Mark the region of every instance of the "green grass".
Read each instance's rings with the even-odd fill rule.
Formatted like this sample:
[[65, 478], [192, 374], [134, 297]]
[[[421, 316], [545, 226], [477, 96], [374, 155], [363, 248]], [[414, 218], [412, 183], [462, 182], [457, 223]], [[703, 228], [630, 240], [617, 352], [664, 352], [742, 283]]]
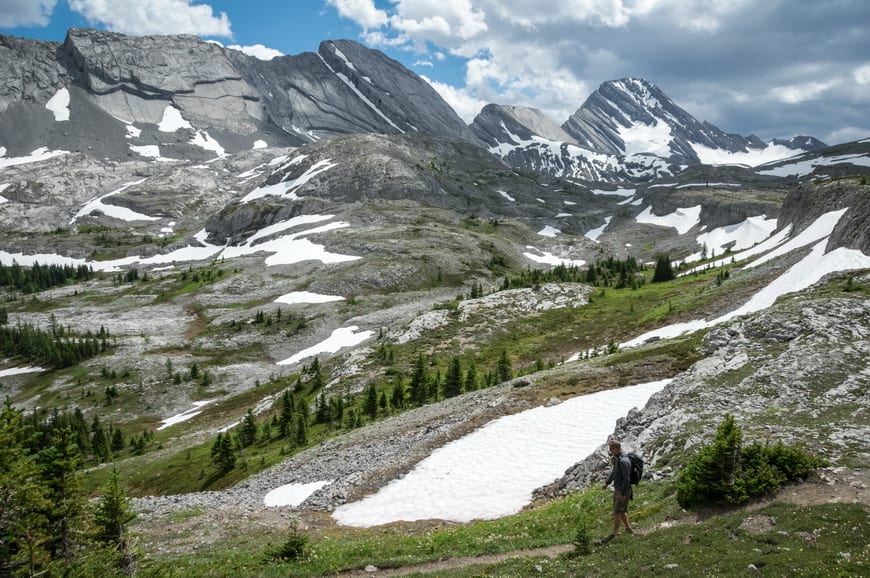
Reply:
[[[436, 576], [641, 576], [657, 574], [672, 576], [751, 576], [750, 563], [766, 576], [865, 576], [870, 559], [870, 519], [866, 508], [858, 504], [799, 506], [775, 503], [754, 511], [738, 510], [704, 516], [700, 523], [677, 507], [671, 481], [643, 482], [632, 505], [632, 525], [645, 533], [619, 537], [607, 545], [594, 545], [589, 556], [574, 556], [569, 552], [556, 558], [515, 558], [494, 564], [437, 571]], [[611, 521], [609, 495], [594, 487], [519, 514], [496, 520], [426, 529], [392, 525], [368, 529], [333, 528], [318, 536], [310, 535], [305, 557], [295, 561], [281, 561], [269, 556], [290, 534], [265, 532], [231, 544], [219, 542], [202, 547], [195, 555], [154, 555], [141, 562], [142, 576], [322, 576], [372, 565], [385, 569], [459, 557], [471, 557], [573, 543], [581, 519], [586, 519], [592, 538], [608, 535]], [[740, 526], [748, 516], [761, 520], [760, 533], [752, 533]], [[656, 528], [658, 523], [670, 521], [671, 527]]]

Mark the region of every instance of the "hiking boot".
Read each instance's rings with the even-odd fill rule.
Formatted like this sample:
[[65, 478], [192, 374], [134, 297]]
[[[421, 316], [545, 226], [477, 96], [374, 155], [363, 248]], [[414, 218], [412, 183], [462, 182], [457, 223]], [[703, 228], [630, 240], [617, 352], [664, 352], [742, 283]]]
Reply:
[[614, 533], [600, 539], [598, 542], [600, 544], [606, 544], [613, 540], [615, 537]]

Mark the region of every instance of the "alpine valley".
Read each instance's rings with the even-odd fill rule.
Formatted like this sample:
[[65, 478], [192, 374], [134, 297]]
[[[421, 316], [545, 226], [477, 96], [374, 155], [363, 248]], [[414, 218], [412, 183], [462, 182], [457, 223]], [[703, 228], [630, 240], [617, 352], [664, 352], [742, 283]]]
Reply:
[[[675, 505], [673, 479], [728, 413], [740, 424], [745, 442], [791, 443], [830, 461], [812, 482], [841, 504], [857, 503], [865, 518], [849, 531], [865, 544], [830, 563], [822, 555], [813, 575], [860, 575], [867, 569], [870, 398], [870, 138], [831, 146], [809, 135], [785, 135], [769, 142], [731, 133], [693, 117], [647, 79], [627, 78], [605, 82], [561, 125], [535, 109], [491, 103], [468, 126], [426, 81], [382, 53], [349, 40], [324, 41], [316, 52], [263, 60], [190, 36], [129, 36], [88, 29], [70, 29], [63, 44], [0, 35], [0, 394], [35, 428], [73, 428], [83, 493], [94, 498], [116, 471], [137, 515], [130, 527], [135, 553], [125, 571], [150, 575], [390, 575], [385, 568], [571, 543], [576, 530], [567, 523], [607, 474], [605, 441], [612, 434], [646, 458], [646, 478], [632, 507], [637, 525], [662, 536], [681, 525], [704, 524]], [[836, 522], [818, 528], [770, 527], [762, 547], [734, 529], [735, 548], [760, 568], [779, 542], [819, 549]], [[530, 552], [506, 570], [458, 563], [450, 575], [597, 575], [581, 562], [535, 562], [553, 552]], [[516, 530], [526, 541], [488, 538], [468, 550], [437, 546], [438, 537], [467, 531], [506, 535], [530, 516], [549, 531]], [[305, 534], [309, 556], [251, 565], [251, 560], [288, 534]], [[368, 546], [351, 556], [339, 548], [384, 535], [418, 542], [404, 551]], [[428, 462], [493, 429], [494, 441], [433, 467]], [[480, 491], [439, 497], [439, 475]], [[389, 499], [389, 490], [425, 476], [429, 485]], [[10, 477], [0, 483], [0, 504], [9, 499]], [[2, 576], [21, 569], [0, 559]], [[536, 414], [527, 425], [495, 429]], [[420, 567], [407, 572], [442, 572], [446, 567]], [[0, 530], [12, 518], [0, 506]]]

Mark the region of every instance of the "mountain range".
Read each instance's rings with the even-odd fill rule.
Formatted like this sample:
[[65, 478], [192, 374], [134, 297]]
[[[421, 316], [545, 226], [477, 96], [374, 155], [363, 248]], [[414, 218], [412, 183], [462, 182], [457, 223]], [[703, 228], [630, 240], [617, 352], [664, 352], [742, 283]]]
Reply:
[[[0, 90], [0, 124], [7, 156], [26, 154], [40, 146], [64, 150], [86, 149], [107, 158], [122, 159], [134, 154], [191, 160], [263, 146], [295, 146], [340, 134], [365, 133], [393, 134], [420, 133], [484, 145], [512, 166], [567, 177], [604, 181], [628, 180], [642, 181], [672, 173], [680, 167], [735, 158], [749, 165], [824, 148], [825, 144], [812, 137], [795, 137], [763, 143], [757, 137], [729, 134], [706, 122], [699, 122], [647, 80], [625, 79], [603, 83], [560, 127], [537, 110], [505, 105], [485, 106], [469, 128], [426, 81], [381, 53], [349, 40], [324, 41], [317, 52], [263, 60], [190, 36], [136, 37], [85, 29], [71, 29], [62, 44], [0, 36], [0, 76], [6, 82]], [[70, 107], [71, 118], [58, 125], [46, 105], [52, 103]]]

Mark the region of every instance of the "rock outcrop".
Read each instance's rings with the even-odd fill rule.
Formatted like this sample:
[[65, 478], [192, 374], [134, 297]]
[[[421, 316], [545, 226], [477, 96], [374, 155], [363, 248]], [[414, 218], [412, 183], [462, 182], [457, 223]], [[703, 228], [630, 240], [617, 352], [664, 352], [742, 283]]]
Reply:
[[[836, 464], [866, 467], [870, 464], [870, 453], [863, 442], [870, 434], [868, 381], [870, 352], [870, 302], [862, 291], [848, 292], [847, 274], [821, 281], [819, 290], [796, 295], [755, 316], [739, 319], [710, 331], [703, 344], [705, 357], [651, 398], [644, 408], [632, 411], [618, 422], [613, 434], [630, 450], [642, 452], [647, 463], [646, 474], [653, 477], [673, 474], [700, 445], [709, 442], [726, 412], [734, 415], [746, 442], [798, 444], [809, 451], [833, 460]], [[599, 481], [609, 464], [604, 445], [597, 452], [568, 470], [563, 478], [548, 488], [549, 492], [588, 486]], [[833, 299], [828, 292], [840, 292]]]

